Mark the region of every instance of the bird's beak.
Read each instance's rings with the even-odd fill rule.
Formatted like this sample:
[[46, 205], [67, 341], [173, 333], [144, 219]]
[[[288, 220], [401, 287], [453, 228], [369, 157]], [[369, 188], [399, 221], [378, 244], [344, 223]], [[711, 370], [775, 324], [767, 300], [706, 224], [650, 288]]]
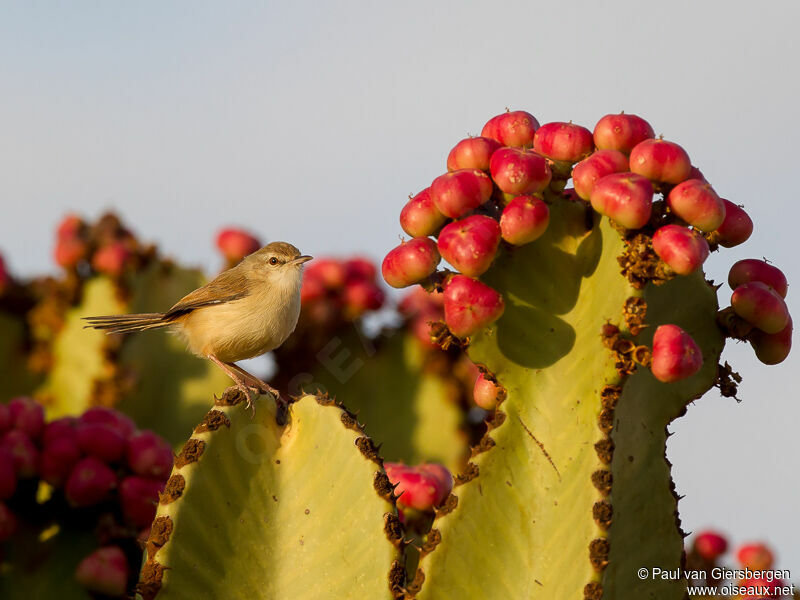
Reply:
[[295, 264], [299, 265], [304, 263], [313, 259], [313, 256], [305, 255], [303, 255], [296, 258], [291, 261], [291, 264]]

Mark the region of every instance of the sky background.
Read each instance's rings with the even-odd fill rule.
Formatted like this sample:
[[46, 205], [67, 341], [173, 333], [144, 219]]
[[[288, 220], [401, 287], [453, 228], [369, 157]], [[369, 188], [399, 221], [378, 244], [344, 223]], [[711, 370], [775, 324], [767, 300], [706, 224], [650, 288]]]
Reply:
[[[800, 278], [795, 227], [800, 220], [796, 182], [800, 128], [797, 117], [800, 3], [792, 2], [748, 3], [708, 2], [594, 2], [402, 2], [269, 3], [143, 2], [2, 3], [0, 16], [0, 251], [18, 276], [55, 272], [51, 257], [54, 226], [68, 210], [92, 218], [114, 208], [136, 232], [182, 262], [216, 270], [221, 262], [212, 245], [215, 232], [224, 224], [248, 226], [265, 240], [287, 240], [313, 255], [363, 253], [378, 259], [399, 240], [398, 214], [408, 194], [417, 192], [444, 171], [448, 149], [468, 134], [478, 135], [485, 120], [507, 108], [530, 110], [541, 122], [570, 120], [591, 128], [602, 115], [623, 110], [648, 118], [657, 133], [681, 144], [722, 196], [745, 205], [757, 228], [746, 245], [711, 256], [706, 267], [711, 278], [725, 282], [729, 265], [741, 258], [767, 256], [785, 271], [790, 283]], [[798, 447], [800, 350], [777, 368], [760, 365], [747, 345], [730, 343], [723, 356], [744, 376], [739, 403], [710, 392], [673, 425], [669, 448], [685, 531], [719, 527], [738, 542], [765, 538], [778, 550], [780, 566], [800, 580], [800, 551], [797, 501], [800, 496], [800, 455]], [[789, 291], [789, 309], [800, 316], [798, 295]], [[728, 302], [728, 286], [719, 291], [721, 304]]]

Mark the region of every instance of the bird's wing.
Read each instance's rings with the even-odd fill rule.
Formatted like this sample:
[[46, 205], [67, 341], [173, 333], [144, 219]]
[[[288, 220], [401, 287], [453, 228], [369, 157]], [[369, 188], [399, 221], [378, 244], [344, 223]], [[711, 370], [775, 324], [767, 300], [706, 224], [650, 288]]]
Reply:
[[225, 303], [243, 298], [250, 294], [250, 280], [238, 269], [234, 267], [218, 275], [214, 280], [186, 295], [173, 306], [164, 316], [165, 320], [170, 320], [199, 308], [207, 306]]

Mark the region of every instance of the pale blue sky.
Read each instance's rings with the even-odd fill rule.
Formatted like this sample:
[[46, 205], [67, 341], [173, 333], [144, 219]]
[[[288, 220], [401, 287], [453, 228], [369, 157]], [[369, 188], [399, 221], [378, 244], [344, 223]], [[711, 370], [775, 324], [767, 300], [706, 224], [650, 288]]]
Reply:
[[[743, 3], [714, 2], [590, 2], [216, 3], [168, 2], [0, 3], [0, 249], [15, 272], [26, 275], [51, 270], [52, 228], [68, 209], [92, 217], [114, 207], [140, 234], [183, 262], [218, 268], [212, 237], [222, 223], [247, 225], [269, 240], [286, 239], [310, 254], [363, 252], [378, 258], [398, 240], [397, 215], [408, 193], [418, 191], [444, 170], [449, 147], [506, 107], [530, 110], [541, 122], [570, 119], [591, 128], [600, 116], [623, 109], [647, 117], [658, 133], [682, 144], [722, 196], [746, 206], [757, 226], [749, 243], [709, 259], [709, 274], [720, 282], [737, 258], [766, 256], [784, 269], [791, 283], [800, 277], [794, 228], [800, 219], [796, 181], [800, 128], [797, 117], [800, 4], [793, 2]], [[800, 573], [800, 528], [795, 510], [800, 491], [798, 352], [779, 368], [760, 365], [746, 346], [727, 349], [726, 357], [744, 376], [741, 405], [708, 393], [676, 426], [670, 447], [686, 530], [718, 525], [739, 540], [764, 537], [777, 546], [783, 567]], [[790, 309], [800, 316], [797, 293], [789, 292]]]

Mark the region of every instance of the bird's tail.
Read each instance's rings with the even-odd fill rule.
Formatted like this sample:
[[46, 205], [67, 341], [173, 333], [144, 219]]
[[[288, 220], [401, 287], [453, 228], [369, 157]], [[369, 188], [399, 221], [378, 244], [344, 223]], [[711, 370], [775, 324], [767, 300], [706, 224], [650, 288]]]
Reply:
[[92, 317], [83, 317], [88, 323], [84, 328], [92, 328], [100, 330], [106, 330], [107, 333], [123, 333], [153, 329], [164, 327], [170, 324], [171, 320], [165, 319], [165, 313], [143, 313], [139, 314], [119, 315], [112, 315]]

